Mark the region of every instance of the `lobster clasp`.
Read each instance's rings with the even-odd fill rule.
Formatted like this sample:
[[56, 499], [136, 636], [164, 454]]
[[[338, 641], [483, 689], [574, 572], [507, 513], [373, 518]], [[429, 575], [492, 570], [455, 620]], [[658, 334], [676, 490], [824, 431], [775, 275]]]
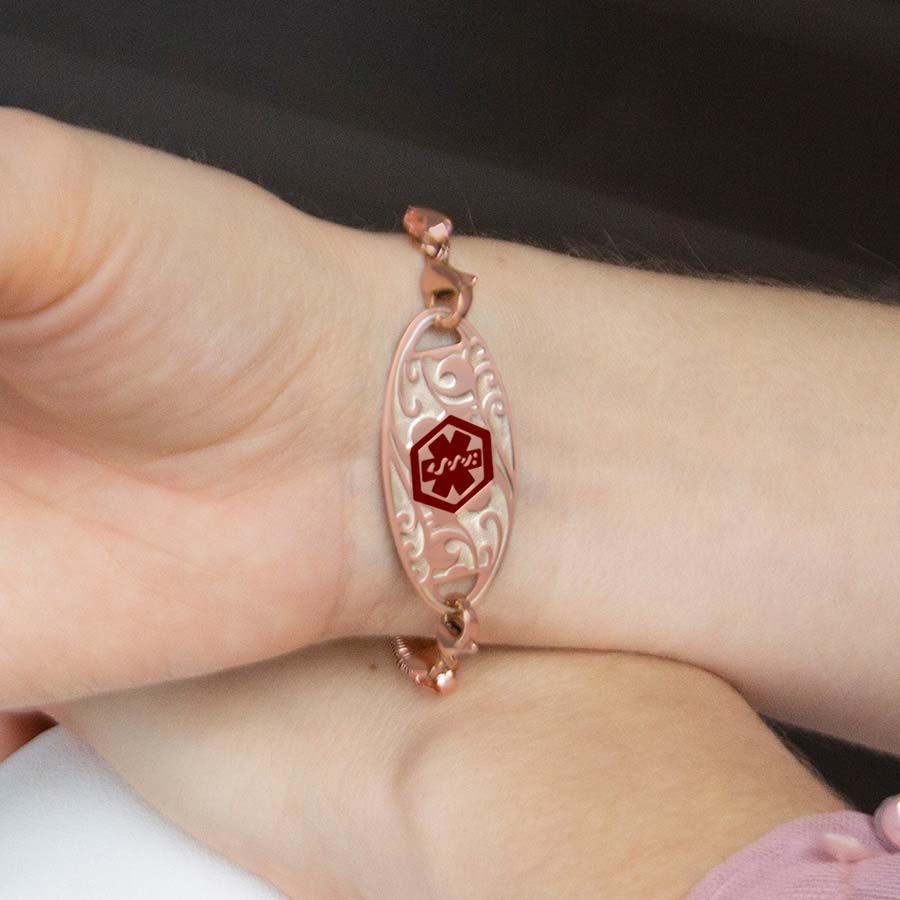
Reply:
[[468, 312], [471, 307], [476, 276], [459, 271], [446, 262], [426, 257], [421, 279], [421, 292], [427, 308], [433, 308], [438, 305], [448, 307], [450, 311], [447, 315], [438, 317], [434, 322], [435, 326], [447, 330], [453, 330]]
[[405, 230], [417, 242], [425, 258], [420, 287], [426, 308], [441, 306], [449, 309], [448, 314], [435, 318], [434, 325], [445, 330], [454, 330], [471, 307], [476, 276], [456, 269], [449, 262], [449, 241], [452, 230], [452, 221], [435, 210], [409, 206], [403, 220]]

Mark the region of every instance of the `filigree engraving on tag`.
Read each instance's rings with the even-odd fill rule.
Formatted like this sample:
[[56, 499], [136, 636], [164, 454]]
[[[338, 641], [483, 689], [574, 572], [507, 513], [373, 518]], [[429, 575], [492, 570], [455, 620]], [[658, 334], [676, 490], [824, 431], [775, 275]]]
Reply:
[[455, 327], [459, 340], [451, 345], [420, 349], [419, 344], [440, 313], [427, 309], [411, 322], [399, 344], [391, 368], [385, 401], [382, 435], [382, 476], [393, 538], [405, 570], [421, 596], [438, 612], [445, 612], [451, 599], [465, 596], [472, 605], [484, 592], [496, 573], [508, 543], [516, 499], [516, 467], [506, 394], [494, 360], [480, 335], [465, 318]]

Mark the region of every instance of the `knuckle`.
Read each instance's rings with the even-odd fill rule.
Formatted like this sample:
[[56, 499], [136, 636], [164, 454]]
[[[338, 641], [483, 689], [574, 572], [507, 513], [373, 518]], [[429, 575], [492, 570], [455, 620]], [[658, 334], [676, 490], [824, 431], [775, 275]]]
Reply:
[[79, 275], [78, 254], [91, 194], [92, 176], [91, 155], [86, 149], [83, 133], [78, 129], [25, 110], [3, 107], [0, 111], [0, 190], [7, 212], [0, 224], [0, 318], [19, 317], [39, 310], [70, 290]]
[[84, 158], [78, 135], [78, 129], [58, 122], [40, 114], [18, 108], [0, 107], [0, 177], [13, 183], [21, 183], [32, 190], [48, 186], [55, 188], [73, 183], [73, 175], [81, 174]]

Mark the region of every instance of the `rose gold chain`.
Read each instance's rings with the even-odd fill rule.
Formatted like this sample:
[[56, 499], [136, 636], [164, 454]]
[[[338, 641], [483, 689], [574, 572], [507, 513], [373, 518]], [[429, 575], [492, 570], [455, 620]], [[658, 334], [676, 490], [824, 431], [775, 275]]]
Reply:
[[[454, 268], [449, 262], [452, 221], [439, 212], [411, 206], [404, 216], [403, 225], [425, 259], [419, 287], [427, 310], [411, 322], [394, 357], [386, 396], [382, 432], [382, 476], [392, 534], [405, 569], [416, 589], [441, 616], [434, 642], [397, 636], [390, 641], [399, 668], [415, 682], [444, 695], [454, 689], [460, 659], [477, 651], [478, 619], [472, 607], [495, 575], [507, 543], [515, 501], [517, 482], [506, 396], [493, 360], [479, 334], [464, 321], [472, 306], [475, 276]], [[421, 351], [416, 342], [429, 327], [460, 332], [459, 344]], [[453, 593], [453, 583], [465, 577], [471, 586]], [[451, 544], [464, 548], [453, 561]]]
[[405, 638], [400, 636], [390, 639], [395, 658], [400, 669], [417, 683], [443, 694], [448, 693], [456, 687], [456, 673], [461, 657], [475, 653], [478, 649], [475, 639], [478, 628], [478, 621], [475, 612], [464, 598], [456, 600], [456, 607], [448, 610], [440, 622], [434, 643]]
[[450, 312], [435, 319], [434, 326], [446, 330], [454, 330], [471, 307], [476, 276], [462, 272], [449, 264], [449, 242], [453, 224], [450, 219], [435, 211], [411, 206], [405, 214], [403, 222], [405, 230], [417, 242], [425, 260], [421, 281], [421, 290], [426, 307], [432, 309], [438, 304], [449, 307]]

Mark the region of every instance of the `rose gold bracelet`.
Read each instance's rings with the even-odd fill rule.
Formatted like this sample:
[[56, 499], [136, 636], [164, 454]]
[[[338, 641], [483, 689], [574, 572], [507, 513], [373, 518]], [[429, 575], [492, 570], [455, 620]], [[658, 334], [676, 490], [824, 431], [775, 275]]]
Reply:
[[[403, 226], [425, 258], [420, 287], [426, 309], [413, 318], [399, 342], [390, 371], [383, 412], [381, 457], [384, 494], [393, 539], [405, 571], [422, 600], [440, 616], [435, 642], [395, 636], [391, 643], [400, 669], [416, 683], [443, 694], [454, 689], [460, 659], [475, 652], [478, 623], [474, 608], [497, 573], [509, 540], [516, 499], [517, 478], [508, 402], [493, 356], [468, 318], [476, 278], [449, 265], [451, 220], [434, 210], [409, 207]], [[434, 334], [445, 336], [442, 342], [435, 341]]]

